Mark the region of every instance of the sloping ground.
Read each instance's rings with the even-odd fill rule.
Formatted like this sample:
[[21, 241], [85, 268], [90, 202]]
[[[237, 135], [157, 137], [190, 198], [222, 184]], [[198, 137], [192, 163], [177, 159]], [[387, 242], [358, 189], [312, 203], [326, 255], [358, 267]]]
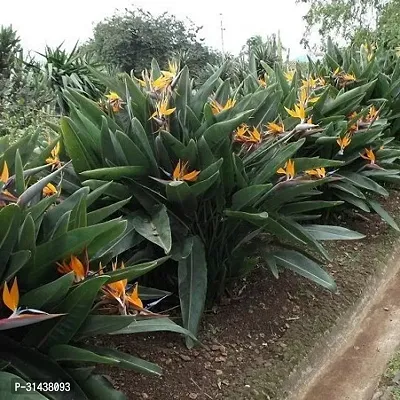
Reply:
[[[337, 280], [339, 294], [332, 294], [288, 272], [284, 274], [276, 281], [269, 272], [263, 268], [261, 248], [258, 252], [260, 268], [251, 276], [238, 283], [231, 298], [207, 314], [201, 336], [203, 347], [186, 350], [181, 339], [175, 335], [166, 334], [117, 337], [103, 337], [96, 339], [102, 343], [158, 363], [163, 367], [164, 375], [158, 379], [115, 369], [103, 369], [117, 386], [132, 399], [173, 400], [196, 399], [200, 400], [215, 399], [283, 399], [288, 382], [292, 385], [297, 375], [288, 381], [289, 375], [307, 355], [312, 354], [317, 343], [323, 342], [338, 321], [358, 300], [371, 290], [382, 275], [395, 247], [399, 242], [395, 232], [382, 223], [377, 216], [353, 217], [349, 215], [346, 220], [348, 226], [368, 235], [366, 240], [355, 242], [332, 243], [329, 247], [334, 261], [326, 267]], [[384, 206], [400, 218], [399, 196], [395, 191]]]
[[388, 270], [389, 280], [383, 280], [377, 292], [369, 300], [360, 312], [361, 318], [355, 315], [356, 323], [343, 334], [343, 338], [329, 353], [328, 357], [316, 364], [316, 372], [309, 383], [295, 391], [289, 399], [296, 400], [318, 400], [322, 399], [337, 400], [370, 400], [380, 379], [380, 375], [385, 369], [387, 363], [400, 343], [400, 260], [398, 259], [394, 262], [393, 269], [398, 272], [393, 276]]

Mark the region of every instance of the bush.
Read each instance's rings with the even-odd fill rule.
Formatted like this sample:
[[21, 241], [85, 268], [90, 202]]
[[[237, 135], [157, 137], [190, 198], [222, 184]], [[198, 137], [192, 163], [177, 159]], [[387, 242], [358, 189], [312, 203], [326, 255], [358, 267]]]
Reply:
[[[50, 382], [54, 385], [61, 385], [59, 390], [49, 390], [36, 386], [42, 394], [34, 393], [39, 398], [55, 398], [67, 394], [68, 398], [95, 399], [105, 396], [123, 398], [122, 393], [116, 392], [105, 378], [93, 372], [92, 365], [105, 364], [159, 376], [162, 370], [154, 364], [116, 350], [90, 345], [86, 339], [99, 334], [124, 334], [165, 330], [186, 334], [190, 334], [167, 318], [154, 314], [143, 305], [144, 300], [165, 297], [165, 293], [127, 284], [132, 280], [161, 264], [165, 259], [134, 265], [113, 262], [110, 267], [104, 260], [108, 257], [119, 257], [126, 232], [127, 222], [118, 218], [109, 218], [127, 202], [96, 208], [95, 212], [87, 209], [101, 198], [107, 187], [102, 187], [90, 193], [88, 188], [82, 188], [66, 199], [62, 196], [59, 176], [68, 169], [68, 164], [62, 165], [59, 156], [59, 146], [56, 140], [34, 156], [38, 135], [25, 137], [13, 146], [0, 151], [0, 224], [3, 228], [0, 234], [0, 278], [3, 283], [0, 328], [1, 333], [0, 358], [2, 366], [0, 381], [2, 385], [11, 384], [11, 380], [22, 382]], [[45, 159], [48, 165], [33, 166]], [[50, 168], [55, 169], [51, 174], [46, 173]]]
[[[251, 266], [246, 259], [246, 245], [261, 232], [267, 233], [265, 244], [271, 249], [266, 261], [276, 276], [281, 268], [288, 268], [334, 291], [335, 283], [316, 261], [316, 256], [328, 257], [320, 241], [326, 240], [359, 239], [362, 235], [337, 226], [310, 224], [309, 220], [319, 218], [313, 212], [318, 209], [335, 206], [342, 203], [337, 201], [313, 200], [323, 187], [340, 179], [331, 173], [318, 176], [310, 171], [343, 165], [342, 161], [315, 157], [307, 159], [294, 158], [306, 141], [300, 136], [314, 126], [301, 120], [287, 133], [277, 119], [283, 108], [284, 90], [291, 91], [279, 67], [273, 72], [268, 66], [266, 70], [277, 83], [266, 86], [260, 84], [254, 75], [249, 75], [242, 84], [241, 94], [226, 81], [219, 80], [223, 67], [212, 75], [200, 88], [193, 92], [187, 66], [178, 72], [177, 67], [171, 63], [169, 71], [161, 71], [154, 60], [151, 71], [140, 81], [126, 75], [123, 82], [105, 77], [104, 82], [112, 92], [104, 101], [102, 107], [73, 91], [67, 90], [72, 114], [61, 121], [63, 142], [83, 185], [94, 188], [107, 181], [112, 181], [114, 197], [120, 199], [128, 194], [133, 199], [126, 206], [135, 230], [164, 253], [171, 255], [177, 264], [168, 275], [177, 281], [184, 325], [195, 335], [206, 299], [211, 303], [220, 297], [228, 279], [249, 272]], [[295, 99], [296, 93], [293, 88], [291, 97]]]

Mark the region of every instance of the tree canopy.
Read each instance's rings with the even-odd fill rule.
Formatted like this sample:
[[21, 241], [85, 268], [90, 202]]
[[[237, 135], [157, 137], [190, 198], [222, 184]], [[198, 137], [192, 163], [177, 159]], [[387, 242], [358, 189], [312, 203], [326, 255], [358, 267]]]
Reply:
[[164, 13], [159, 16], [155, 16], [141, 9], [127, 10], [123, 13], [116, 14], [97, 24], [94, 29], [94, 35], [88, 46], [106, 63], [117, 67], [125, 71], [134, 70], [137, 74], [149, 66], [152, 58], [156, 58], [161, 65], [165, 65], [171, 57], [179, 57], [183, 63], [188, 65], [194, 73], [208, 62], [212, 62], [217, 55], [205, 45], [199, 35], [201, 28], [196, 26], [191, 21], [183, 21], [168, 13]]
[[368, 41], [373, 41], [392, 48], [400, 45], [400, 0], [298, 0], [298, 2], [309, 4], [310, 8], [304, 18], [306, 25], [306, 30], [302, 41], [307, 47], [309, 44], [310, 33], [313, 28], [317, 28], [322, 39], [329, 37], [334, 37], [344, 39], [347, 43], [358, 44]]

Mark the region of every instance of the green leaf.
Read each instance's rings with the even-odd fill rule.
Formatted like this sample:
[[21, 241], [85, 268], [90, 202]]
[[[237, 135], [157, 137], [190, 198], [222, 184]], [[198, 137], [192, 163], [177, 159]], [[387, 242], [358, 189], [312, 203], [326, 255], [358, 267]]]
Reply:
[[81, 373], [75, 378], [89, 399], [104, 400], [127, 400], [127, 398], [122, 392], [115, 389], [108, 379], [101, 375], [91, 375], [85, 379], [82, 379]]
[[198, 197], [199, 196], [203, 194], [214, 185], [215, 181], [216, 183], [217, 181], [220, 176], [219, 170], [212, 175], [205, 179], [197, 182], [190, 187], [190, 189], [194, 196]]
[[153, 319], [146, 318], [132, 321], [129, 325], [126, 325], [123, 329], [116, 330], [110, 333], [111, 335], [143, 333], [165, 331], [172, 332], [182, 334], [190, 338], [195, 342], [197, 342], [196, 338], [191, 332], [177, 324], [168, 318], [151, 318]]
[[20, 300], [20, 304], [25, 306], [29, 308], [39, 309], [43, 309], [45, 307], [48, 309], [66, 296], [74, 281], [74, 273], [70, 272], [49, 283], [38, 287], [26, 293], [22, 296]]
[[73, 338], [87, 317], [90, 311], [100, 289], [107, 281], [109, 277], [105, 275], [88, 279], [84, 281], [71, 291], [65, 299], [61, 301], [54, 311], [58, 313], [63, 313], [67, 314], [53, 324], [49, 326], [42, 325], [31, 331], [24, 342], [29, 345], [35, 345], [45, 351], [55, 345], [66, 344]]
[[[195, 236], [193, 239], [193, 245], [191, 254], [185, 259], [180, 261], [178, 265], [178, 277], [179, 293], [183, 324], [186, 329], [196, 336], [203, 311], [205, 303], [207, 290], [207, 267], [204, 246], [199, 237]], [[186, 344], [190, 349], [194, 344], [193, 339], [186, 337]]]
[[26, 206], [35, 196], [41, 194], [44, 187], [54, 179], [58, 175], [62, 172], [63, 169], [67, 167], [70, 163], [66, 163], [62, 167], [50, 174], [46, 176], [28, 188], [24, 192], [18, 199], [17, 204], [22, 206]]
[[357, 173], [349, 172], [341, 172], [341, 175], [347, 180], [357, 186], [374, 192], [384, 196], [388, 196], [389, 195], [388, 191], [368, 177], [361, 175]]
[[149, 163], [148, 159], [136, 145], [127, 135], [120, 131], [116, 131], [116, 137], [124, 153], [129, 165], [134, 166], [141, 166], [147, 170], [149, 167]]
[[118, 167], [99, 168], [97, 169], [87, 170], [81, 173], [82, 176], [89, 179], [108, 180], [118, 180], [124, 178], [133, 178], [142, 176], [146, 174], [146, 168], [142, 166], [120, 166]]
[[338, 226], [322, 225], [303, 225], [303, 228], [316, 240], [322, 241], [333, 240], [357, 240], [361, 239], [365, 237], [365, 235], [348, 229], [343, 227]]
[[203, 135], [205, 140], [212, 150], [220, 146], [223, 141], [229, 138], [229, 136], [240, 124], [245, 123], [252, 114], [253, 110], [249, 110], [239, 114], [233, 118], [228, 120], [216, 123], [207, 128]]
[[[52, 392], [50, 398], [54, 400], [65, 400], [70, 399], [89, 400], [82, 391], [79, 386], [66, 371], [66, 370], [50, 358], [37, 350], [22, 345], [14, 341], [7, 337], [2, 336], [2, 360], [10, 363], [10, 367], [27, 380], [33, 382], [59, 382], [70, 383], [70, 391], [66, 392]], [[48, 396], [50, 392], [45, 393]]]
[[109, 357], [119, 361], [118, 367], [129, 370], [133, 370], [142, 373], [150, 375], [156, 375], [160, 376], [162, 372], [161, 368], [155, 364], [146, 361], [122, 352], [112, 349], [89, 345], [82, 346], [83, 347], [101, 356]]
[[399, 227], [393, 218], [378, 202], [372, 199], [368, 199], [368, 203], [375, 212], [386, 222], [393, 228], [397, 231], [400, 231]]
[[65, 117], [63, 117], [60, 122], [61, 125], [63, 141], [65, 145], [68, 154], [72, 161], [74, 168], [78, 173], [84, 171], [89, 170], [97, 167], [97, 162], [90, 155], [82, 141], [79, 134], [74, 130], [72, 119]]
[[258, 226], [262, 226], [266, 224], [269, 218], [268, 213], [266, 212], [254, 213], [250, 213], [238, 211], [225, 210], [224, 213], [227, 217], [232, 218], [238, 219], [254, 224]]
[[272, 253], [276, 261], [277, 265], [291, 270], [299, 274], [328, 289], [333, 292], [337, 291], [336, 290], [336, 285], [334, 281], [331, 276], [322, 269], [317, 263], [298, 252], [290, 250], [283, 251], [279, 251]]
[[173, 181], [168, 183], [166, 187], [166, 192], [168, 201], [179, 206], [182, 211], [186, 214], [190, 214], [194, 212], [197, 207], [197, 203], [196, 199], [194, 195], [191, 191], [189, 186], [186, 182], [182, 181]]
[[236, 192], [232, 197], [232, 211], [238, 211], [244, 208], [253, 206], [254, 202], [260, 198], [264, 194], [272, 187], [272, 184], [265, 184], [261, 185], [253, 185], [242, 189]]
[[336, 182], [338, 183], [333, 183], [329, 185], [329, 187], [334, 188], [359, 198], [363, 200], [365, 200], [365, 196], [362, 191], [361, 191], [351, 183], [349, 182]]
[[335, 195], [340, 199], [357, 207], [362, 210], [366, 212], [370, 212], [370, 210], [366, 202], [363, 200], [350, 194], [343, 192], [336, 192]]
[[291, 143], [279, 150], [274, 157], [267, 161], [266, 161], [264, 166], [258, 172], [254, 180], [254, 184], [265, 184], [273, 176], [274, 176], [279, 168], [284, 166], [285, 162], [297, 152], [304, 143], [306, 139], [301, 139], [296, 142]]
[[[29, 392], [29, 400], [46, 400], [47, 398], [38, 392], [33, 390], [28, 392], [19, 388], [26, 387], [27, 381], [18, 376], [4, 371], [0, 371], [0, 398], [3, 400], [14, 400], [23, 399], [25, 396], [21, 393], [25, 393], [28, 397]], [[14, 394], [13, 390], [16, 391]], [[19, 387], [16, 386], [19, 384]]]
[[102, 221], [103, 221], [117, 211], [121, 209], [124, 205], [128, 204], [131, 199], [132, 198], [127, 198], [129, 199], [122, 200], [105, 207], [100, 208], [88, 213], [87, 216], [87, 224], [89, 225], [93, 225]]
[[122, 330], [131, 324], [136, 321], [136, 316], [110, 315], [99, 315], [91, 314], [86, 318], [84, 322], [81, 326], [77, 334], [77, 338], [89, 337], [108, 334]]
[[327, 208], [334, 207], [340, 205], [344, 203], [343, 201], [314, 201], [303, 201], [289, 204], [285, 205], [281, 212], [284, 214], [295, 214], [322, 209]]
[[[33, 264], [26, 269], [26, 273], [19, 278], [29, 287], [33, 287], [40, 282], [43, 277], [55, 271], [54, 263], [73, 254], [78, 254], [85, 248], [89, 246], [92, 241], [104, 233], [111, 231], [119, 225], [125, 230], [127, 222], [119, 220], [112, 220], [107, 222], [83, 228], [76, 229], [58, 237], [50, 241], [44, 243], [37, 247], [34, 257]], [[114, 237], [109, 237], [108, 242], [116, 238]], [[117, 231], [118, 235], [122, 232]]]
[[138, 264], [130, 266], [126, 266], [125, 268], [107, 272], [109, 279], [107, 283], [118, 281], [124, 279], [131, 281], [147, 273], [160, 265], [170, 258], [168, 256], [152, 261]]
[[15, 172], [15, 189], [17, 196], [19, 196], [24, 192], [25, 188], [24, 175], [23, 166], [19, 150], [16, 151], [15, 160], [15, 166], [14, 164]]
[[2, 280], [9, 282], [8, 281], [12, 279], [27, 262], [31, 256], [31, 252], [28, 250], [22, 250], [11, 254], [11, 256], [9, 260], [9, 265], [5, 275]]
[[16, 205], [8, 205], [0, 210], [0, 225], [3, 229], [0, 229], [0, 279], [4, 273], [9, 259], [13, 250], [15, 244], [18, 238], [18, 229], [20, 225], [22, 213], [20, 208]]
[[170, 252], [172, 245], [170, 222], [167, 209], [163, 204], [151, 217], [142, 212], [138, 212], [133, 219], [133, 226], [137, 232], [148, 240], [162, 248], [167, 255]]
[[114, 358], [100, 355], [86, 349], [81, 348], [69, 345], [62, 344], [60, 345], [56, 345], [50, 348], [49, 352], [49, 356], [57, 362], [64, 361], [82, 363], [94, 363], [111, 364], [118, 365], [120, 361]]
[[304, 171], [313, 169], [318, 168], [334, 167], [338, 167], [344, 164], [344, 162], [335, 160], [324, 159], [317, 157], [312, 157], [308, 158], [294, 158], [295, 167], [297, 171]]

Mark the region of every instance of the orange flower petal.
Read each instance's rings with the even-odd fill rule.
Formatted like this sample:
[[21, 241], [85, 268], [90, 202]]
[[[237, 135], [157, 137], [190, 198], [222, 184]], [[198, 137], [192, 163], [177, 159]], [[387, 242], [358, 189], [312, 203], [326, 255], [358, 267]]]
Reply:
[[14, 278], [14, 281], [10, 292], [7, 285], [7, 282], [4, 283], [3, 292], [3, 303], [13, 312], [17, 310], [19, 302], [19, 291], [17, 282], [17, 278]]
[[0, 182], [6, 183], [8, 181], [9, 177], [9, 173], [8, 166], [6, 161], [4, 161], [3, 169], [0, 176]]

